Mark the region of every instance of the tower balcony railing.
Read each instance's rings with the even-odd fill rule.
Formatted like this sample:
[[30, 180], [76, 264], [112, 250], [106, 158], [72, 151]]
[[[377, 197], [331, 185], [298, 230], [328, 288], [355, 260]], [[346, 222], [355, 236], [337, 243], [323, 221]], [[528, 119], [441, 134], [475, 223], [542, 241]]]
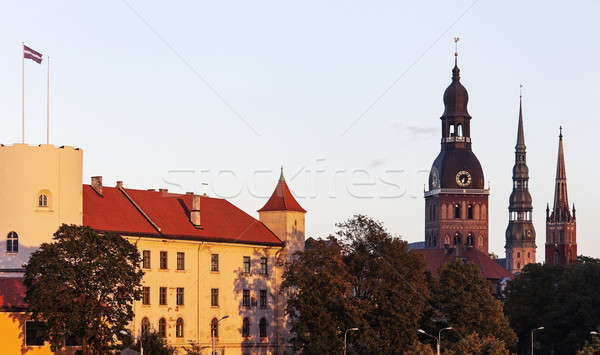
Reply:
[[424, 196], [426, 197], [441, 194], [464, 194], [485, 195], [490, 195], [490, 188], [484, 189], [469, 189], [447, 188], [439, 188], [437, 189], [433, 189], [428, 191], [424, 191]]
[[455, 137], [448, 137], [442, 138], [442, 141], [447, 143], [450, 142], [465, 142], [469, 143], [471, 142], [471, 138], [469, 137], [457, 136], [453, 136]]

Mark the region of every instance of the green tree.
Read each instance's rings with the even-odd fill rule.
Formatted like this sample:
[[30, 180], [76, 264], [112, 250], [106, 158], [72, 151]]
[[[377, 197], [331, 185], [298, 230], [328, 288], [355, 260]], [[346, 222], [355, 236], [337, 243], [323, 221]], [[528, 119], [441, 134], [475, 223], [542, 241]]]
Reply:
[[541, 326], [546, 328], [542, 331], [536, 332], [536, 346], [544, 353], [572, 354], [583, 347], [584, 343], [589, 337], [590, 330], [597, 329], [600, 325], [600, 263], [589, 262], [566, 265], [547, 265], [531, 264], [526, 266], [521, 274], [509, 283], [505, 292], [505, 311], [519, 338], [519, 349], [524, 352], [530, 347], [530, 330]]
[[[456, 260], [441, 267], [439, 273], [439, 281], [433, 285], [433, 305], [445, 318], [436, 328], [441, 328], [445, 326], [452, 326], [455, 332], [462, 336], [476, 332], [483, 338], [494, 337], [510, 347], [517, 342], [516, 336], [503, 312], [502, 305], [492, 294], [492, 286], [481, 274], [478, 268], [473, 263]], [[452, 331], [445, 334], [451, 339], [456, 337]]]
[[93, 354], [104, 353], [116, 345], [117, 339], [123, 337], [120, 333], [134, 317], [132, 302], [141, 298], [141, 281], [143, 274], [140, 268], [140, 256], [135, 246], [117, 234], [113, 233], [100, 234], [88, 227], [69, 225], [62, 225], [54, 235], [52, 243], [43, 243], [38, 251], [34, 252], [25, 267], [24, 283], [27, 289], [25, 300], [33, 317], [47, 322], [49, 340], [53, 351], [60, 349], [68, 337], [81, 340], [83, 354]]
[[444, 352], [444, 355], [460, 355], [464, 354], [477, 355], [509, 355], [509, 352], [503, 340], [499, 340], [492, 336], [481, 337], [476, 333], [474, 332], [455, 343], [449, 350]]
[[351, 286], [348, 280], [347, 271], [342, 259], [341, 246], [331, 237], [329, 240], [314, 241], [305, 251], [297, 253], [295, 258], [286, 266], [283, 276], [284, 280], [281, 287], [287, 298], [286, 312], [291, 320], [291, 330], [294, 335], [290, 341], [294, 348], [304, 354], [316, 354], [339, 353], [343, 350], [343, 336], [339, 335], [352, 324], [357, 315], [356, 305], [351, 303]]
[[406, 242], [392, 236], [385, 230], [381, 223], [362, 215], [356, 215], [352, 219], [337, 225], [339, 229], [337, 236], [344, 245], [344, 258], [352, 288], [353, 302], [359, 306], [361, 323], [357, 326], [362, 330], [354, 337], [353, 348], [356, 352], [364, 354], [396, 354], [417, 340], [417, 332], [419, 320], [422, 316], [429, 293], [426, 281], [423, 262], [421, 256], [408, 252], [408, 247]]
[[587, 341], [585, 343], [583, 348], [577, 352], [577, 355], [600, 355], [600, 337], [598, 336], [594, 336], [591, 342]]
[[359, 215], [339, 225], [338, 238], [310, 242], [305, 250], [296, 254], [296, 258], [286, 266], [282, 288], [288, 299], [286, 312], [290, 316], [293, 335], [291, 341], [295, 348], [305, 354], [340, 353], [343, 349], [344, 331], [356, 327], [360, 330], [350, 333], [348, 339], [348, 349], [355, 353], [368, 354], [399, 354], [416, 341], [416, 331], [428, 294], [423, 262], [420, 256], [408, 252], [406, 243], [388, 234], [381, 224], [367, 217]]

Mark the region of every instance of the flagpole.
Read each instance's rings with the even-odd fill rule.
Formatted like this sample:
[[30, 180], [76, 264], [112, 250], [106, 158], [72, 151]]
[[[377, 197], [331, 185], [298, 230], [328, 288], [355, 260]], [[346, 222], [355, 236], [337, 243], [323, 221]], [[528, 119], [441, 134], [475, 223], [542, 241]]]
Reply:
[[24, 53], [24, 44], [22, 41], [22, 141], [23, 145], [25, 143], [24, 138], [25, 127], [24, 129], [25, 121], [25, 112], [24, 114], [25, 109], [25, 105], [24, 101], [25, 91], [24, 86], [25, 82], [24, 73], [24, 58], [25, 60]]
[[46, 115], [47, 121], [47, 144], [49, 144], [49, 135], [50, 115], [50, 65], [50, 58], [49, 56], [47, 57], [48, 63], [47, 84], [47, 111]]

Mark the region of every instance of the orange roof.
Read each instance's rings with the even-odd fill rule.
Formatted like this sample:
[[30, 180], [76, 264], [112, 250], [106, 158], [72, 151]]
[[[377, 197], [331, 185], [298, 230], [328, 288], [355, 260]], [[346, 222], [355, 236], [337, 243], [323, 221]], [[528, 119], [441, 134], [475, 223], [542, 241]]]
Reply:
[[489, 280], [501, 280], [507, 277], [512, 277], [512, 274], [505, 269], [489, 257], [489, 256], [475, 248], [470, 248], [462, 249], [459, 256], [457, 257], [455, 248], [446, 249], [438, 248], [426, 248], [424, 249], [414, 249], [413, 251], [423, 255], [426, 265], [426, 270], [436, 277], [438, 276], [440, 267], [445, 264], [453, 261], [459, 258], [464, 258], [464, 260], [471, 262], [478, 267], [485, 278]]
[[267, 202], [258, 212], [271, 211], [296, 211], [305, 213], [306, 211], [299, 204], [295, 199], [292, 194], [283, 176], [283, 171], [282, 171], [278, 182], [273, 193]]
[[152, 191], [106, 187], [102, 187], [102, 197], [89, 185], [83, 185], [83, 224], [97, 230], [115, 232], [125, 235], [153, 236], [168, 239], [180, 239], [225, 242], [281, 246], [283, 242], [261, 222], [244, 212], [226, 200], [201, 196], [200, 210], [201, 214], [201, 228], [197, 228], [190, 222], [189, 213], [191, 209], [193, 196], [189, 194], [176, 194], [160, 191]]
[[25, 296], [26, 289], [22, 277], [0, 277], [0, 310], [21, 310], [26, 309], [27, 305], [24, 300]]

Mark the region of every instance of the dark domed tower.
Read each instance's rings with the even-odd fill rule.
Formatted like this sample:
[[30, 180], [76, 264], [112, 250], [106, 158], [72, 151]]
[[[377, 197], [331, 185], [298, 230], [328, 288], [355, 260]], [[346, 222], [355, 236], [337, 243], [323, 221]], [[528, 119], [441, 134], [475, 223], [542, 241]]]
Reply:
[[573, 205], [572, 214], [569, 209], [565, 163], [563, 145], [562, 127], [561, 126], [559, 137], [559, 144], [555, 185], [555, 189], [554, 202], [552, 212], [547, 206], [546, 237], [546, 241], [545, 260], [546, 264], [566, 264], [575, 263], [577, 259], [576, 224], [575, 208]]
[[536, 258], [536, 235], [532, 220], [532, 199], [528, 189], [529, 176], [528, 175], [528, 167], [526, 163], [526, 148], [524, 136], [522, 109], [522, 103], [520, 99], [519, 117], [517, 137], [517, 142], [515, 148], [515, 164], [513, 168], [513, 190], [509, 199], [509, 221], [506, 232], [506, 242], [505, 246], [506, 254], [506, 269], [512, 273], [519, 273], [526, 264], [535, 262]]
[[429, 190], [425, 192], [425, 247], [430, 248], [459, 247], [474, 247], [487, 254], [488, 250], [488, 201], [489, 189], [484, 189], [484, 174], [480, 163], [471, 149], [470, 121], [471, 117], [467, 111], [468, 95], [467, 91], [460, 81], [460, 71], [455, 60], [455, 65], [452, 72], [452, 81], [446, 90], [443, 97], [445, 110], [441, 118], [441, 151], [434, 162], [429, 175]]

